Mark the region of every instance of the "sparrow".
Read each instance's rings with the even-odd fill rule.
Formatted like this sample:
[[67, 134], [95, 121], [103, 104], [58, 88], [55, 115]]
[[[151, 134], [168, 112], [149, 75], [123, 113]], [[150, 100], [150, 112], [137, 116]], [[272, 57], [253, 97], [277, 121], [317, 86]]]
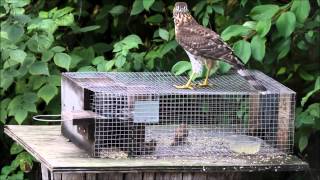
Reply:
[[175, 131], [174, 140], [171, 144], [171, 146], [175, 146], [182, 145], [186, 144], [188, 135], [188, 129], [187, 124], [180, 124], [178, 128]]

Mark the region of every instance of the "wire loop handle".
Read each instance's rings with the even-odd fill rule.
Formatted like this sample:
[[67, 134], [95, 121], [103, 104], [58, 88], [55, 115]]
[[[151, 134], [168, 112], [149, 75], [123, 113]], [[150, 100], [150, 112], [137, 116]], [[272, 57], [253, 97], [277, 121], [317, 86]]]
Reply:
[[61, 122], [65, 120], [57, 119], [44, 119], [47, 117], [61, 117], [61, 114], [58, 114], [54, 115], [36, 115], [32, 117], [33, 119], [37, 121], [48, 122]]

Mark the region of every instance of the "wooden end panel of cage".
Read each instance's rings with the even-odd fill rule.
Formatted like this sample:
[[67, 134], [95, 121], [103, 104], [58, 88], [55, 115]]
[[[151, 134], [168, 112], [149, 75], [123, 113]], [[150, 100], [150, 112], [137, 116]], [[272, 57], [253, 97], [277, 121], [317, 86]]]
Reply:
[[287, 94], [281, 94], [279, 100], [278, 119], [277, 138], [277, 146], [280, 150], [284, 151], [288, 150], [289, 136], [290, 121], [291, 107], [291, 95]]

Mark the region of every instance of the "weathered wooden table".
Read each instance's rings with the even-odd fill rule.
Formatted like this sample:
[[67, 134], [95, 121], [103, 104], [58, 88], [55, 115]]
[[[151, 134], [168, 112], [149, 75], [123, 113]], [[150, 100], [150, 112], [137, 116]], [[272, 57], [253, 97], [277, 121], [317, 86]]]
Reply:
[[129, 159], [121, 160], [93, 158], [89, 157], [87, 153], [77, 147], [66, 139], [61, 135], [60, 126], [21, 126], [11, 125], [5, 127], [5, 133], [22, 146], [41, 163], [42, 175], [42, 179], [59, 180], [57, 179], [94, 180], [106, 179], [115, 180], [155, 180], [167, 180], [171, 179], [180, 180], [230, 179], [242, 179], [244, 173], [253, 172], [261, 172], [300, 171], [304, 171], [308, 169], [308, 164], [293, 156], [289, 155], [277, 156], [272, 158], [268, 158], [263, 161], [253, 158], [249, 159], [247, 158], [231, 159], [222, 158], [216, 161], [204, 160], [188, 160], [166, 159]]

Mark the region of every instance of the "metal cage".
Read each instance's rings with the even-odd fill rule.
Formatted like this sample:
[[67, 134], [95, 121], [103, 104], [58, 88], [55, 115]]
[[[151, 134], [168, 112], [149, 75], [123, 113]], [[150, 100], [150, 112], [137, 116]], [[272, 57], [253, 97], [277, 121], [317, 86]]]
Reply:
[[207, 88], [197, 88], [193, 90], [176, 89], [173, 84], [182, 84], [187, 81], [187, 77], [181, 76], [175, 76], [167, 72], [146, 72], [94, 73], [64, 73], [62, 79], [62, 132], [67, 138], [71, 139], [74, 143], [90, 152], [93, 157], [118, 158], [138, 157], [159, 158], [172, 157], [195, 158], [215, 158], [223, 156], [256, 155], [263, 155], [291, 153], [293, 144], [294, 128], [294, 122], [295, 92], [291, 90], [269, 77], [258, 71], [250, 71], [269, 91], [263, 93], [252, 90], [246, 80], [237, 74], [232, 73], [213, 77], [209, 80], [211, 86]]

